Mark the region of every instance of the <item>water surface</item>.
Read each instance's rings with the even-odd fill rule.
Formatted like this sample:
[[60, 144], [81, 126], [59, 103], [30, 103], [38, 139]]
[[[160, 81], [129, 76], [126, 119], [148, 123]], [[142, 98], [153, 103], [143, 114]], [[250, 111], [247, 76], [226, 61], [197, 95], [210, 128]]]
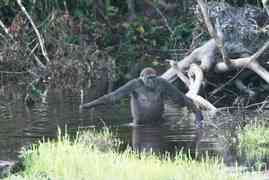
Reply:
[[[165, 123], [160, 126], [142, 126], [136, 127], [129, 125], [132, 121], [129, 110], [128, 98], [115, 105], [108, 105], [90, 110], [85, 110], [81, 113], [78, 108], [81, 101], [81, 95], [79, 90], [50, 89], [45, 102], [37, 102], [32, 107], [28, 107], [22, 102], [26, 92], [23, 87], [11, 85], [13, 86], [2, 86], [0, 92], [0, 160], [10, 160], [17, 159], [20, 151], [22, 147], [26, 147], [35, 142], [43, 138], [52, 138], [57, 137], [57, 128], [67, 129], [69, 133], [76, 132], [78, 128], [100, 128], [106, 126], [113, 130], [116, 135], [123, 140], [125, 145], [129, 145], [138, 150], [148, 150], [156, 152], [167, 152], [175, 153], [182, 149], [190, 149], [191, 152], [206, 152], [222, 154], [227, 161], [236, 161], [232, 153], [225, 143], [226, 139], [221, 139], [220, 133], [224, 130], [217, 128], [214, 121], [218, 121], [221, 117], [214, 119], [206, 118], [207, 123], [204, 130], [195, 129], [193, 115], [189, 113], [186, 109], [181, 109], [170, 103], [164, 107], [167, 111], [164, 115]], [[91, 100], [95, 96], [92, 90], [87, 90], [84, 96], [84, 102]], [[229, 122], [226, 129], [232, 130]]]

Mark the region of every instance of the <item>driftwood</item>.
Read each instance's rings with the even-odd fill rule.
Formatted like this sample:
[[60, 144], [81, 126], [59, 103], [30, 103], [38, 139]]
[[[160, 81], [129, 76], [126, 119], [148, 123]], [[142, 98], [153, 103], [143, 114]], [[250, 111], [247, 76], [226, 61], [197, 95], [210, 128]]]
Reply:
[[[209, 110], [213, 112], [216, 112], [216, 107], [213, 105], [208, 101], [201, 96], [198, 95], [203, 79], [204, 81], [203, 72], [209, 71], [209, 70], [213, 63], [212, 59], [213, 57], [213, 53], [216, 49], [217, 47], [214, 40], [211, 40], [203, 46], [195, 50], [188, 56], [187, 56], [182, 60], [178, 62], [174, 62], [170, 61], [170, 65], [172, 65], [172, 67], [163, 74], [162, 77], [170, 81], [173, 81], [175, 76], [178, 76], [185, 84], [189, 89], [189, 90], [186, 95], [192, 99], [197, 103], [204, 108]], [[190, 77], [188, 79], [185, 74], [187, 73], [189, 72]], [[201, 63], [199, 66], [196, 64], [198, 59]]]
[[[183, 74], [179, 68], [177, 63], [174, 61], [171, 60], [169, 61], [172, 69], [169, 71], [175, 73], [185, 84], [189, 89], [190, 90], [186, 93], [186, 97], [187, 96], [193, 100], [198, 106], [209, 110], [213, 113], [217, 112], [217, 108], [208, 101], [198, 94], [201, 86], [204, 79], [203, 72], [201, 68], [197, 65], [195, 64], [191, 64], [190, 67], [188, 75], [189, 75], [189, 78], [188, 78]], [[168, 71], [168, 73], [163, 75], [162, 77], [168, 80], [170, 79], [166, 77], [170, 77]], [[164, 76], [167, 75], [169, 76]]]
[[[202, 84], [205, 80], [204, 77], [204, 73], [211, 71], [213, 71], [217, 73], [221, 73], [234, 70], [238, 70], [237, 74], [231, 79], [216, 89], [212, 92], [213, 94], [221, 90], [228, 84], [231, 82], [234, 82], [238, 88], [239, 88], [250, 95], [256, 94], [254, 92], [248, 89], [238, 77], [245, 69], [251, 70], [261, 77], [265, 82], [269, 83], [269, 72], [260, 64], [259, 60], [261, 56], [269, 46], [269, 40], [264, 43], [265, 44], [250, 56], [247, 56], [251, 51], [238, 42], [235, 47], [240, 47], [239, 53], [241, 57], [235, 58], [231, 58], [228, 54], [226, 49], [224, 49], [230, 45], [224, 40], [227, 39], [220, 26], [218, 19], [216, 19], [214, 27], [209, 16], [209, 12], [207, 3], [202, 0], [197, 0], [204, 22], [210, 34], [212, 39], [210, 40], [200, 47], [197, 48], [191, 53], [179, 62], [170, 61], [171, 68], [166, 71], [161, 77], [170, 81], [174, 81], [176, 76], [181, 79], [189, 90], [186, 94], [188, 96], [201, 106], [216, 113], [216, 107], [203, 97], [199, 95], [199, 91]], [[222, 61], [216, 58], [218, 53], [221, 53]], [[248, 53], [242, 53], [243, 51]], [[235, 48], [229, 48], [232, 49], [237, 49]]]

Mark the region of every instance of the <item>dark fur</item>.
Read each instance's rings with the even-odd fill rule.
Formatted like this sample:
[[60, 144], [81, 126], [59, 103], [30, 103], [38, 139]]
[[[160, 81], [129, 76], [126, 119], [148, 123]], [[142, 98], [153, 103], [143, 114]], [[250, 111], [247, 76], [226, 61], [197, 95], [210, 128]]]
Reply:
[[130, 81], [118, 89], [111, 93], [103, 96], [93, 101], [86, 104], [81, 105], [81, 108], [90, 108], [96, 106], [105, 104], [109, 102], [113, 103], [117, 101], [123, 97], [130, 95], [131, 97], [131, 111], [134, 123], [137, 124], [142, 124], [155, 123], [162, 119], [162, 115], [164, 110], [164, 99], [169, 98], [176, 103], [182, 106], [186, 106], [190, 107], [193, 111], [197, 112], [197, 110], [191, 99], [187, 97], [174, 86], [164, 79], [157, 77], [152, 74], [147, 78], [147, 77], [140, 78], [142, 77]]

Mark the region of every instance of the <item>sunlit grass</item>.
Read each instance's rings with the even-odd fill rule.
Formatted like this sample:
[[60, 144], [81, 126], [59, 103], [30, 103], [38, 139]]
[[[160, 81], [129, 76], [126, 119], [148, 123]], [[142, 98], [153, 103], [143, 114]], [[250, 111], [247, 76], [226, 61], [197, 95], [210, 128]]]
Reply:
[[[265, 124], [257, 123], [253, 123], [246, 126], [245, 126], [243, 130], [239, 133], [239, 148], [241, 155], [245, 156], [245, 157], [247, 161], [252, 161], [261, 164], [264, 160], [268, 160], [269, 152], [269, 128], [264, 125]], [[267, 163], [262, 163], [265, 164]]]
[[[128, 149], [120, 153], [114, 149], [118, 143], [113, 137], [109, 131], [106, 130], [101, 133], [96, 133], [91, 131], [87, 131], [79, 134], [75, 140], [71, 141], [67, 135], [55, 141], [47, 142], [42, 142], [23, 152], [25, 169], [24, 171], [16, 175], [12, 175], [6, 179], [48, 180], [96, 180], [197, 180], [227, 180], [248, 179], [246, 175], [241, 174], [238, 172], [231, 174], [220, 160], [206, 158], [200, 161], [193, 160], [187, 155], [180, 153], [172, 160], [168, 157], [161, 159], [157, 155], [149, 154], [138, 154]], [[108, 148], [104, 148], [106, 143], [108, 143]]]

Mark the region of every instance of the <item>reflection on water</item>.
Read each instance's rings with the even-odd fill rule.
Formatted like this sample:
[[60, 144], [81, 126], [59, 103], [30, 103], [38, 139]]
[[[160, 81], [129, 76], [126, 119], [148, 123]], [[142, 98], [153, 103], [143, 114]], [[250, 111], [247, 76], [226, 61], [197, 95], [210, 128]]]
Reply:
[[132, 130], [132, 147], [137, 150], [142, 151], [147, 150], [151, 150], [155, 152], [159, 152], [163, 151], [164, 147], [165, 140], [164, 139], [164, 132], [163, 132], [161, 127], [133, 127]]
[[[141, 151], [148, 150], [156, 152], [161, 152], [168, 151], [173, 153], [177, 150], [184, 149], [191, 149], [191, 151], [205, 151], [222, 153], [230, 158], [232, 156], [222, 140], [219, 139], [217, 128], [208, 124], [203, 131], [195, 129], [193, 117], [185, 110], [179, 111], [177, 107], [168, 103], [165, 107], [167, 111], [164, 116], [165, 122], [162, 126], [148, 127], [140, 126], [136, 127], [128, 126], [131, 121], [128, 104], [122, 103], [112, 106], [101, 107], [94, 110], [86, 110], [80, 113], [78, 107], [80, 103], [81, 99], [79, 90], [49, 90], [47, 99], [45, 103], [37, 103], [33, 106], [28, 108], [23, 102], [23, 98], [25, 93], [23, 88], [11, 86], [1, 87], [0, 96], [0, 159], [5, 160], [16, 159], [19, 151], [23, 146], [27, 146], [43, 137], [57, 137], [57, 127], [68, 128], [69, 132], [75, 131], [80, 127], [102, 127], [105, 125], [109, 127], [123, 140], [137, 150]], [[86, 102], [93, 98], [94, 94], [88, 90], [84, 97]]]
[[196, 133], [196, 130], [189, 128], [181, 129], [181, 131], [174, 131], [170, 129], [166, 126], [161, 126], [157, 127], [133, 127], [132, 130], [132, 147], [137, 150], [140, 151], [152, 151], [157, 153], [160, 152], [166, 152], [164, 151], [174, 152], [175, 150], [179, 150], [183, 148], [188, 149], [195, 150], [196, 146], [197, 148], [200, 143], [200, 139], [201, 135], [202, 134]]

